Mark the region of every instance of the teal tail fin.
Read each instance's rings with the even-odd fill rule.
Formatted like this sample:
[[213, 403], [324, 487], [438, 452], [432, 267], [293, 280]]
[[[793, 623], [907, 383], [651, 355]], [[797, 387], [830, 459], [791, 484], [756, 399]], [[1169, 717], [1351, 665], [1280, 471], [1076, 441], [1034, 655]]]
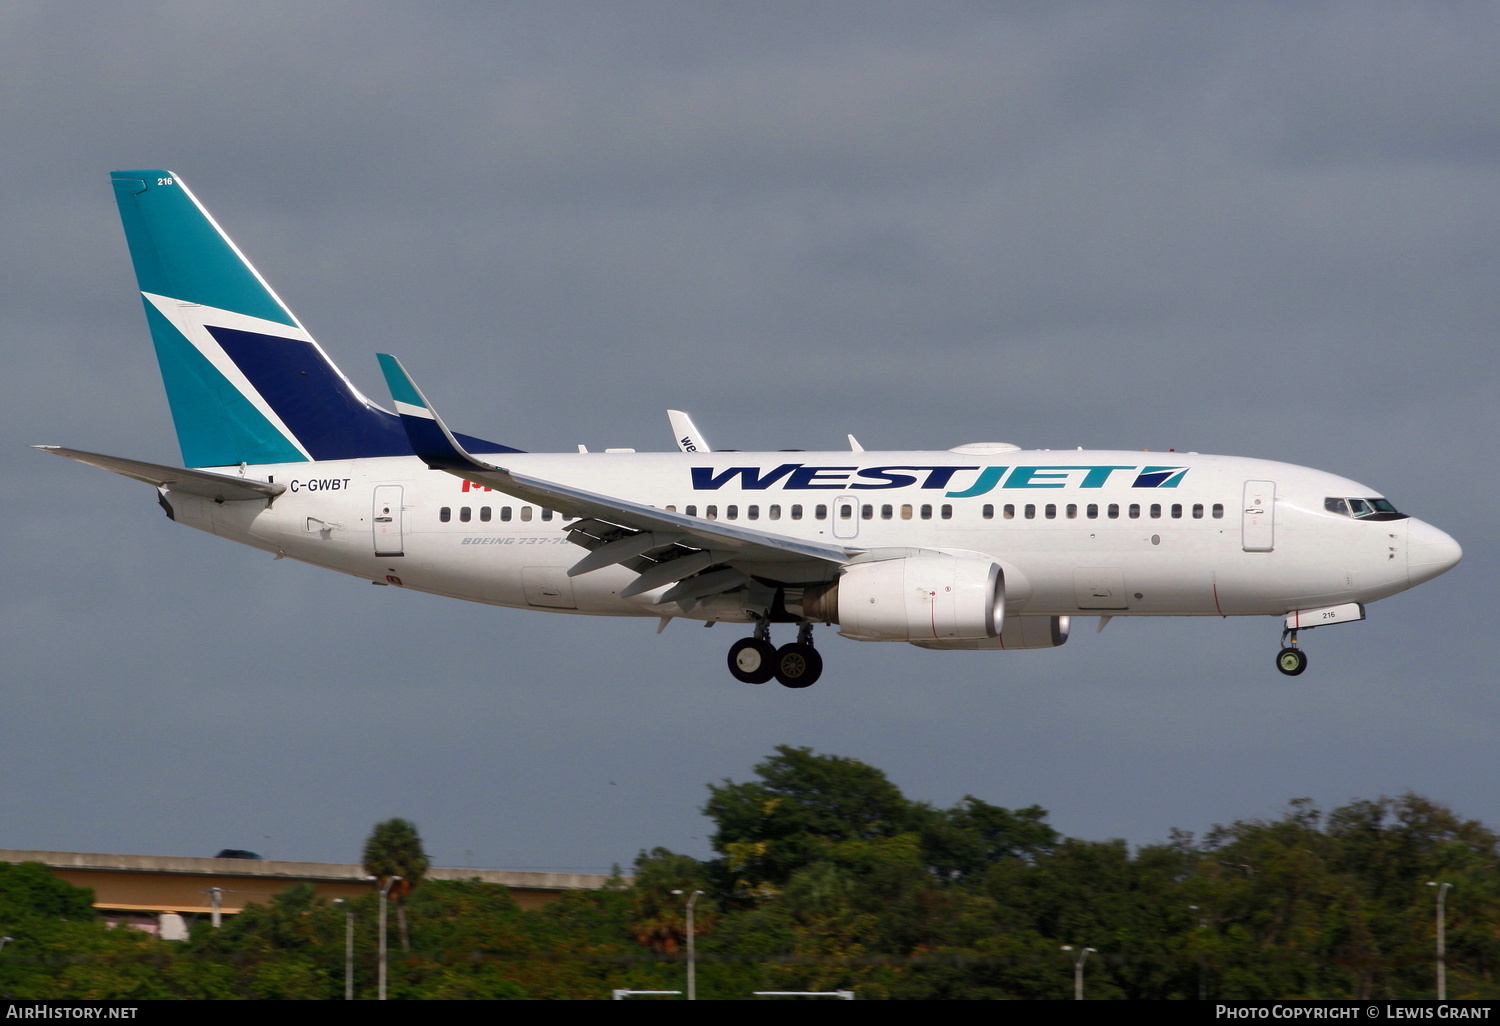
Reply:
[[[413, 455], [398, 417], [369, 401], [343, 375], [175, 173], [163, 170], [114, 171], [112, 181], [185, 465], [192, 468]], [[479, 451], [516, 451], [472, 438]]]

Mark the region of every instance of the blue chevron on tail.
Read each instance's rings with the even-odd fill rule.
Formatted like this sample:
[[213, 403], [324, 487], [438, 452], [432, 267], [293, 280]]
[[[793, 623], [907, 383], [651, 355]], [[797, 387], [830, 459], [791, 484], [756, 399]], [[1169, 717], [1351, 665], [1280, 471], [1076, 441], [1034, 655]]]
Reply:
[[[413, 455], [399, 417], [372, 403], [344, 376], [176, 174], [163, 170], [114, 171], [112, 181], [185, 465], [192, 468]], [[517, 450], [476, 439], [464, 440], [472, 450], [497, 452]]]

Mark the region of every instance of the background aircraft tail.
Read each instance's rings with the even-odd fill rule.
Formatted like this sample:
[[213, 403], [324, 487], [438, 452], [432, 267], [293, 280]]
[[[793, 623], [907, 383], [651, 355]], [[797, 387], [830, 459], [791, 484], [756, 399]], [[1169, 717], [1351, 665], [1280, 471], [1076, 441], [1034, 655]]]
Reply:
[[[163, 170], [114, 171], [111, 177], [185, 466], [204, 467], [412, 455], [399, 418], [365, 398], [332, 362], [175, 173]], [[489, 452], [517, 450], [470, 438], [471, 450]]]

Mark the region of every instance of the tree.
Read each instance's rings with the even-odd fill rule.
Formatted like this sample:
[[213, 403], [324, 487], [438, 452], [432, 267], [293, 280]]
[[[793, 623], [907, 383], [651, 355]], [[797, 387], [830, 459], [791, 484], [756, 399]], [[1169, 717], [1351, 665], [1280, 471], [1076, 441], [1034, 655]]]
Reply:
[[390, 886], [389, 895], [397, 904], [398, 927], [404, 951], [411, 951], [405, 913], [405, 898], [421, 881], [430, 865], [430, 858], [425, 852], [415, 824], [399, 817], [376, 824], [365, 844], [362, 861], [365, 872], [377, 879], [378, 886], [383, 889], [392, 877], [401, 877]]
[[754, 768], [761, 780], [739, 784], [729, 780], [709, 788], [711, 795], [703, 810], [718, 826], [712, 841], [741, 890], [782, 887], [798, 869], [828, 858], [835, 847], [844, 842], [890, 838], [916, 827], [916, 808], [880, 770], [850, 758], [815, 754], [811, 749], [783, 745]]
[[[685, 908], [688, 898], [695, 891], [708, 892], [702, 865], [690, 856], [676, 853], [660, 846], [648, 852], [641, 851], [636, 860], [633, 874], [631, 931], [637, 941], [657, 954], [676, 954], [687, 937]], [[702, 935], [713, 925], [712, 898], [695, 902], [694, 935]]]

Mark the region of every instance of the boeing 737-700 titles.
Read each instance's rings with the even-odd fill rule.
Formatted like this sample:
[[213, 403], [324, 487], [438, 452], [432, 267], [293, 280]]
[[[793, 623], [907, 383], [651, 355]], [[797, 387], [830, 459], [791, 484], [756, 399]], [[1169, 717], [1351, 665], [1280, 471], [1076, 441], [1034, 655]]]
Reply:
[[[687, 415], [671, 411], [679, 452], [532, 453], [452, 432], [394, 357], [379, 356], [395, 413], [370, 401], [342, 374], [181, 181], [168, 170], [115, 172], [112, 180], [186, 469], [48, 446], [40, 448], [153, 485], [169, 518], [234, 541], [375, 582], [513, 608], [582, 614], [727, 621], [751, 627], [729, 650], [729, 670], [740, 681], [806, 687], [822, 673], [813, 625], [834, 625], [844, 637], [949, 650], [1045, 649], [1067, 641], [1071, 617], [1264, 615], [1282, 618], [1281, 673], [1300, 674], [1306, 666], [1299, 630], [1364, 619], [1366, 604], [1429, 580], [1457, 564], [1461, 548], [1447, 533], [1401, 512], [1372, 488], [1322, 471], [1265, 460], [1184, 453], [1025, 450], [1003, 443], [968, 444], [937, 452], [865, 451], [851, 436], [849, 452], [714, 452]], [[797, 640], [774, 647], [771, 628], [794, 625]]]

